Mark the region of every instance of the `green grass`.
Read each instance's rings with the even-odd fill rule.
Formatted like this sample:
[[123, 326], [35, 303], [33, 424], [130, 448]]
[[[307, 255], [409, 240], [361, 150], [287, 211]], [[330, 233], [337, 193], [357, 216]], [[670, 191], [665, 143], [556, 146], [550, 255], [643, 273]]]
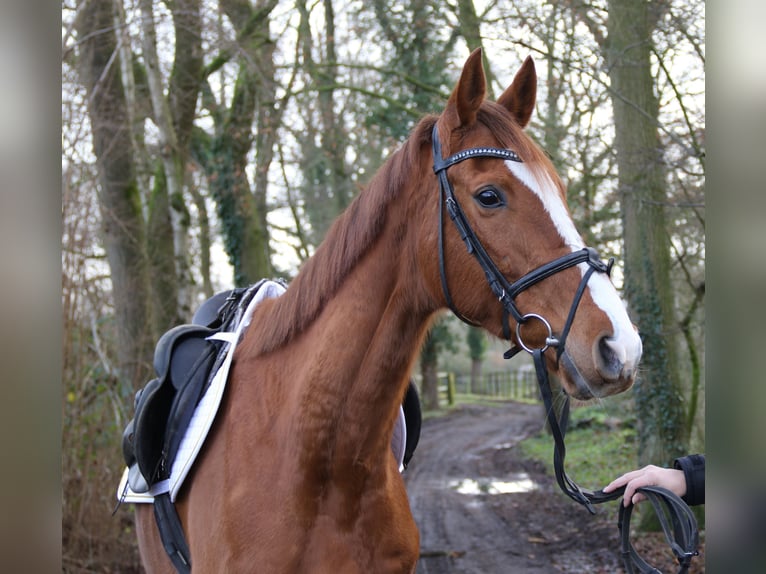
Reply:
[[[600, 489], [622, 473], [635, 469], [637, 463], [635, 441], [636, 434], [631, 421], [608, 417], [599, 405], [576, 408], [571, 413], [570, 426], [566, 436], [566, 450], [565, 469], [568, 475], [585, 489]], [[522, 441], [519, 445], [524, 456], [542, 462], [551, 476], [554, 476], [553, 463], [554, 442], [552, 436], [544, 429], [540, 434]]]

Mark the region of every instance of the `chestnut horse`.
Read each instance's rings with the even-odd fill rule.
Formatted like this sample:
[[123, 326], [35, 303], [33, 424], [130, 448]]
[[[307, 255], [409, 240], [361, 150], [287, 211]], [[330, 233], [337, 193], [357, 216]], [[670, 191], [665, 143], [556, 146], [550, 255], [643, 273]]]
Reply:
[[[526, 319], [508, 311], [475, 256], [476, 245], [466, 249], [465, 230], [446, 221], [444, 214], [458, 203], [462, 218], [506, 282], [515, 281], [534, 269], [584, 248], [566, 207], [564, 187], [549, 160], [524, 132], [535, 103], [537, 78], [532, 60], [528, 58], [497, 102], [485, 101], [486, 81], [478, 49], [468, 59], [442, 114], [424, 118], [335, 223], [322, 244], [281, 297], [261, 302], [237, 350], [225, 396], [212, 429], [177, 501], [194, 572], [333, 573], [414, 573], [419, 554], [419, 535], [409, 507], [406, 489], [390, 448], [393, 427], [421, 344], [436, 314], [447, 307], [493, 335], [517, 340], [516, 323]], [[546, 319], [528, 322], [522, 330], [525, 346], [544, 346], [546, 340], [568, 331], [564, 353], [546, 350], [547, 365], [571, 396], [585, 400], [625, 391], [633, 383], [641, 351], [640, 339], [606, 273], [585, 276], [590, 264], [579, 260], [542, 277], [515, 295], [511, 307]], [[174, 572], [160, 541], [150, 505], [138, 505], [136, 512], [140, 554], [147, 572]], [[444, 205], [440, 179], [447, 169], [452, 205]], [[575, 320], [567, 319], [577, 291], [579, 300]], [[450, 156], [440, 175], [434, 173], [434, 163]], [[433, 157], [436, 143], [443, 157]]]

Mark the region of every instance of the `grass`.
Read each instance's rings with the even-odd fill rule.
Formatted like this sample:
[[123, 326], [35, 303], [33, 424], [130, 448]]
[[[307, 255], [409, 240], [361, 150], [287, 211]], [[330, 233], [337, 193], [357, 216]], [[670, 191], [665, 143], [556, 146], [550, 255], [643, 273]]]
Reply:
[[[571, 414], [569, 430], [566, 436], [566, 449], [565, 470], [570, 477], [585, 488], [596, 490], [603, 487], [619, 475], [636, 467], [635, 430], [630, 420], [621, 420], [607, 415], [599, 405], [575, 408]], [[552, 477], [554, 475], [553, 464], [554, 441], [552, 437], [545, 429], [540, 434], [522, 441], [519, 445], [524, 456], [542, 462]]]

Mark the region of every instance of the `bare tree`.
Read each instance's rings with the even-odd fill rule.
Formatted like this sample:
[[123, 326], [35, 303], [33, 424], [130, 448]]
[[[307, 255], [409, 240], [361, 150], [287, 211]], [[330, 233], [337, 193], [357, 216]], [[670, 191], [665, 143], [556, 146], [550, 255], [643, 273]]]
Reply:
[[[354, 190], [345, 158], [349, 142], [344, 127], [342, 114], [336, 109], [338, 96], [338, 58], [336, 50], [335, 11], [332, 0], [325, 0], [321, 3], [324, 31], [320, 36], [321, 46], [316, 46], [311, 24], [311, 12], [305, 0], [298, 0], [297, 5], [300, 14], [299, 33], [300, 50], [304, 72], [308, 78], [310, 96], [316, 96], [316, 111], [308, 107], [308, 113], [317, 115], [317, 122], [307, 122], [306, 133], [301, 142], [303, 150], [301, 165], [304, 176], [303, 194], [305, 210], [311, 230], [310, 234], [313, 245], [319, 244], [336, 216], [347, 207], [354, 195]], [[318, 62], [315, 52], [321, 55]]]
[[121, 77], [111, 3], [90, 1], [83, 4], [77, 15], [76, 28], [80, 40], [77, 64], [81, 83], [86, 87], [94, 150], [98, 163], [100, 207], [104, 245], [109, 263], [116, 322], [118, 366], [120, 376], [137, 388], [145, 381], [149, 371], [152, 343], [151, 323], [148, 305], [149, 291], [144, 223], [132, 152], [129, 117]]
[[176, 160], [178, 147], [174, 130], [170, 120], [170, 114], [164, 94], [164, 84], [157, 55], [155, 27], [151, 1], [140, 2], [141, 42], [144, 65], [143, 69], [152, 107], [152, 116], [159, 132], [159, 158], [155, 162], [153, 185], [148, 202], [148, 229], [150, 238], [147, 247], [151, 269], [155, 324], [158, 333], [180, 322], [182, 304], [179, 300], [181, 292], [180, 274], [185, 270], [185, 250], [180, 261], [177, 257], [179, 250], [185, 247], [185, 234], [178, 212], [171, 208], [171, 196], [180, 197], [182, 193], [182, 176]]

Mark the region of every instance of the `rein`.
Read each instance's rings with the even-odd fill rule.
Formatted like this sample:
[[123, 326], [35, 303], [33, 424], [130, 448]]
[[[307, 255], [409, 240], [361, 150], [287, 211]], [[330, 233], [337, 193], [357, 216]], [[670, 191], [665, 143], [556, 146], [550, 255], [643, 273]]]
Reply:
[[[547, 370], [542, 354], [550, 347], [556, 347], [556, 358], [560, 359], [565, 347], [565, 342], [588, 282], [594, 272], [610, 274], [614, 259], [603, 263], [594, 249], [587, 247], [560, 257], [529, 272], [513, 283], [509, 283], [485, 250], [466, 218], [447, 176], [447, 168], [469, 158], [485, 157], [517, 162], [523, 161], [513, 150], [490, 147], [470, 148], [444, 158], [435, 124], [432, 145], [435, 173], [439, 178], [440, 196], [439, 225], [439, 265], [442, 288], [447, 305], [454, 314], [465, 323], [477, 326], [456, 309], [448, 288], [444, 253], [443, 214], [446, 209], [469, 253], [473, 255], [483, 270], [490, 288], [503, 306], [503, 333], [506, 340], [511, 340], [509, 315], [516, 321], [516, 338], [518, 346], [514, 345], [503, 355], [508, 360], [523, 349], [532, 355], [549, 425], [554, 439], [554, 469], [557, 482], [563, 492], [582, 505], [592, 514], [596, 512], [593, 505], [617, 499], [623, 495], [625, 487], [609, 493], [584, 489], [568, 476], [564, 468], [566, 449], [564, 439], [569, 419], [569, 395], [565, 400], [560, 420], [556, 418]], [[548, 321], [540, 315], [533, 313], [521, 314], [515, 302], [516, 296], [533, 285], [557, 273], [580, 263], [587, 263], [587, 268], [575, 294], [567, 319], [560, 335], [556, 338]], [[688, 505], [675, 494], [661, 487], [642, 487], [637, 490], [648, 498], [658, 516], [665, 536], [680, 566], [678, 574], [687, 573], [692, 556], [696, 556], [699, 539], [696, 520]], [[620, 504], [618, 524], [621, 534], [621, 552], [627, 574], [662, 574], [638, 555], [630, 540], [630, 521], [633, 505], [626, 507]], [[530, 320], [541, 321], [548, 332], [543, 347], [533, 349], [523, 342], [521, 329]]]
[[[544, 349], [534, 349], [531, 353], [533, 357], [540, 390], [547, 415], [547, 420], [554, 439], [554, 472], [560, 489], [571, 498], [584, 506], [592, 515], [596, 512], [593, 505], [621, 498], [625, 490], [624, 486], [610, 493], [605, 493], [601, 490], [595, 491], [584, 489], [568, 476], [564, 468], [566, 449], [564, 439], [569, 419], [569, 397], [566, 396], [559, 420], [556, 418], [548, 375], [542, 355]], [[678, 574], [683, 574], [688, 571], [693, 557], [698, 555], [699, 534], [695, 516], [687, 504], [673, 492], [659, 486], [648, 486], [637, 488], [651, 503], [659, 519], [665, 538], [679, 564]], [[634, 504], [627, 506], [619, 505], [618, 526], [620, 531], [622, 558], [627, 574], [663, 574], [648, 563], [637, 553], [630, 540], [630, 520]]]

